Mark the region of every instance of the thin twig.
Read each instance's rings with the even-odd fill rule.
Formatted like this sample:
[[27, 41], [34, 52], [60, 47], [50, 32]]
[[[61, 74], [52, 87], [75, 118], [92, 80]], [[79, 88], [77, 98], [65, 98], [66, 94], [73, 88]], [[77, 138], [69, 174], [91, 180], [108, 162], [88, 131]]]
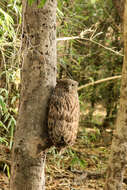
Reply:
[[78, 88], [78, 91], [84, 88], [88, 87], [92, 85], [98, 84], [104, 82], [112, 80], [119, 79], [121, 78], [121, 75], [117, 76], [115, 76], [106, 78], [104, 79], [98, 80], [94, 82], [89, 83], [81, 86]]
[[86, 40], [94, 43], [104, 48], [105, 49], [106, 49], [118, 55], [123, 56], [125, 56], [123, 54], [119, 53], [119, 52], [112, 49], [97, 42], [91, 39], [83, 38]]
[[83, 39], [87, 41], [89, 41], [98, 45], [104, 48], [105, 49], [110, 51], [116, 54], [117, 55], [119, 55], [123, 57], [124, 55], [120, 53], [119, 52], [112, 49], [99, 43], [95, 41], [91, 38], [89, 39], [90, 38], [86, 38], [79, 36], [73, 36], [71, 37], [67, 37], [57, 38], [57, 41], [61, 41], [70, 40], [79, 39]]
[[63, 41], [76, 39], [80, 39], [82, 37], [78, 36], [73, 36], [71, 37], [65, 37], [57, 38], [57, 41]]

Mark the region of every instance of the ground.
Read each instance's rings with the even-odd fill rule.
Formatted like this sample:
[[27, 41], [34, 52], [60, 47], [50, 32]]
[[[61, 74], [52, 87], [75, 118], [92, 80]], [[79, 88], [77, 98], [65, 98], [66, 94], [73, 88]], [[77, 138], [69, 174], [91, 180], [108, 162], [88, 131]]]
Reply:
[[[112, 137], [112, 130], [110, 129], [106, 129], [100, 133], [99, 134], [98, 129], [96, 129], [86, 128], [85, 130], [81, 129], [78, 135], [77, 141], [75, 145], [73, 147], [69, 148], [61, 155], [55, 153], [55, 149], [53, 149], [49, 152], [47, 156], [46, 175], [46, 181], [47, 189], [52, 190], [102, 190], [104, 185], [106, 173], [106, 169], [110, 152], [111, 143]], [[126, 176], [124, 176], [123, 190], [126, 190], [127, 188], [126, 180]]]
[[[77, 140], [75, 145], [66, 149], [62, 154], [58, 153], [56, 149], [52, 147], [47, 154], [46, 163], [46, 190], [102, 190], [104, 185], [106, 170], [108, 159], [110, 152], [110, 148], [112, 136], [112, 129], [105, 129], [100, 133], [97, 128], [86, 128], [80, 127]], [[4, 163], [10, 165], [10, 153], [8, 148], [4, 146], [0, 146], [0, 159], [1, 167], [3, 168]], [[9, 180], [7, 176], [7, 166], [4, 173], [2, 169], [1, 169], [0, 176], [0, 190], [8, 190]], [[123, 186], [123, 190], [127, 190], [127, 185], [126, 183], [127, 179], [125, 175]], [[9, 171], [8, 174], [9, 176]]]

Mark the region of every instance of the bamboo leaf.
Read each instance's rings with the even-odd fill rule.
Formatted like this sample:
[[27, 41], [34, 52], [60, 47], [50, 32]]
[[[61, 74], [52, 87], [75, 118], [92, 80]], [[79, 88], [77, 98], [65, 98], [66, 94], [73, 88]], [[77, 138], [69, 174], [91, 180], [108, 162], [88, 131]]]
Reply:
[[4, 113], [8, 110], [7, 109], [6, 105], [4, 101], [4, 99], [1, 95], [0, 98], [0, 105]]
[[45, 4], [47, 0], [41, 0], [40, 5], [37, 7], [42, 8], [43, 8], [43, 7]]
[[2, 121], [0, 121], [0, 127], [3, 127], [8, 133], [8, 130], [5, 125], [4, 125]]
[[[40, 4], [39, 4], [38, 8], [43, 8], [43, 7], [45, 4], [47, 0], [41, 0]], [[28, 4], [31, 6], [36, 0], [28, 0]]]
[[35, 0], [28, 0], [28, 5], [30, 5], [31, 6], [34, 1], [35, 3]]

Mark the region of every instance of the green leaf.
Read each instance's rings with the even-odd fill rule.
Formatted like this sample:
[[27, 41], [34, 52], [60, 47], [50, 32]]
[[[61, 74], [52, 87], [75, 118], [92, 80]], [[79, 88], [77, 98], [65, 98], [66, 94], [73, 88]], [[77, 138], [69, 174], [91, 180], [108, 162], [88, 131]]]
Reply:
[[33, 2], [37, 1], [35, 0], [28, 0], [28, 5], [30, 5], [31, 6]]
[[96, 0], [91, 0], [91, 3], [94, 4], [96, 3]]
[[5, 113], [4, 123], [9, 119], [10, 115], [9, 111], [6, 115]]
[[84, 168], [87, 166], [87, 163], [83, 160], [81, 158], [79, 162], [81, 167]]
[[[47, 0], [41, 0], [40, 4], [39, 4], [38, 8], [43, 8], [43, 7], [45, 4]], [[28, 5], [30, 5], [30, 7], [33, 3], [34, 2], [38, 0], [28, 0]]]
[[8, 178], [10, 178], [10, 169], [8, 165], [9, 164], [5, 164], [3, 170], [5, 171], [6, 169], [7, 173]]
[[59, 0], [58, 3], [57, 7], [60, 9], [62, 9], [63, 3], [63, 1]]
[[4, 88], [0, 88], [0, 94], [5, 93], [5, 97], [8, 98], [8, 91]]
[[12, 106], [16, 100], [16, 98], [18, 97], [14, 96], [11, 101]]
[[47, 0], [41, 0], [40, 5], [37, 7], [42, 8], [43, 8], [43, 7], [45, 4]]
[[4, 101], [4, 99], [1, 95], [0, 97], [0, 105], [4, 113], [7, 111], [6, 105]]
[[7, 25], [14, 24], [14, 22], [11, 16], [0, 8], [0, 12], [3, 16], [4, 15], [5, 20]]
[[14, 122], [11, 127], [11, 131], [9, 132], [11, 132], [10, 137], [10, 145], [9, 146], [11, 150], [12, 148], [13, 141], [14, 131]]
[[4, 104], [4, 100], [2, 96], [0, 96], [0, 104], [3, 108]]
[[3, 121], [0, 121], [0, 127], [3, 127], [8, 133], [8, 130], [6, 126], [1, 122]]
[[2, 143], [6, 143], [4, 144], [8, 145], [8, 143], [6, 139], [7, 138], [0, 137], [0, 142]]
[[13, 121], [12, 122], [12, 117], [9, 121], [7, 128], [9, 129]]
[[61, 12], [59, 8], [57, 8], [57, 13], [60, 17], [64, 17], [64, 15], [62, 11]]
[[8, 129], [12, 126], [15, 126], [16, 125], [16, 121], [12, 115], [11, 118], [9, 122], [7, 127]]

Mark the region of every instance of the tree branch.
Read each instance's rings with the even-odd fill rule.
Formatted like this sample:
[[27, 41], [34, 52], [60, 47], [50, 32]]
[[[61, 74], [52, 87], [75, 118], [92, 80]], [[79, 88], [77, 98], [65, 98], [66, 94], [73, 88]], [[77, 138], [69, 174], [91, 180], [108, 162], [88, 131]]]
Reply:
[[93, 82], [83, 85], [78, 88], [78, 91], [83, 89], [84, 88], [89, 87], [89, 86], [97, 84], [111, 80], [120, 79], [121, 77], [121, 75], [117, 76], [110, 77], [103, 79]]
[[124, 55], [120, 53], [119, 52], [112, 49], [99, 43], [94, 40], [93, 39], [97, 36], [101, 34], [102, 33], [99, 33], [94, 36], [93, 35], [89, 38], [85, 38], [83, 37], [84, 35], [85, 34], [89, 32], [89, 33], [94, 31], [92, 30], [88, 29], [90, 30], [88, 30], [81, 32], [79, 36], [65, 37], [57, 38], [57, 41], [74, 40], [77, 39], [83, 39], [87, 41], [89, 41], [98, 45], [109, 51], [110, 51], [116, 54], [117, 55], [119, 55], [123, 57]]

